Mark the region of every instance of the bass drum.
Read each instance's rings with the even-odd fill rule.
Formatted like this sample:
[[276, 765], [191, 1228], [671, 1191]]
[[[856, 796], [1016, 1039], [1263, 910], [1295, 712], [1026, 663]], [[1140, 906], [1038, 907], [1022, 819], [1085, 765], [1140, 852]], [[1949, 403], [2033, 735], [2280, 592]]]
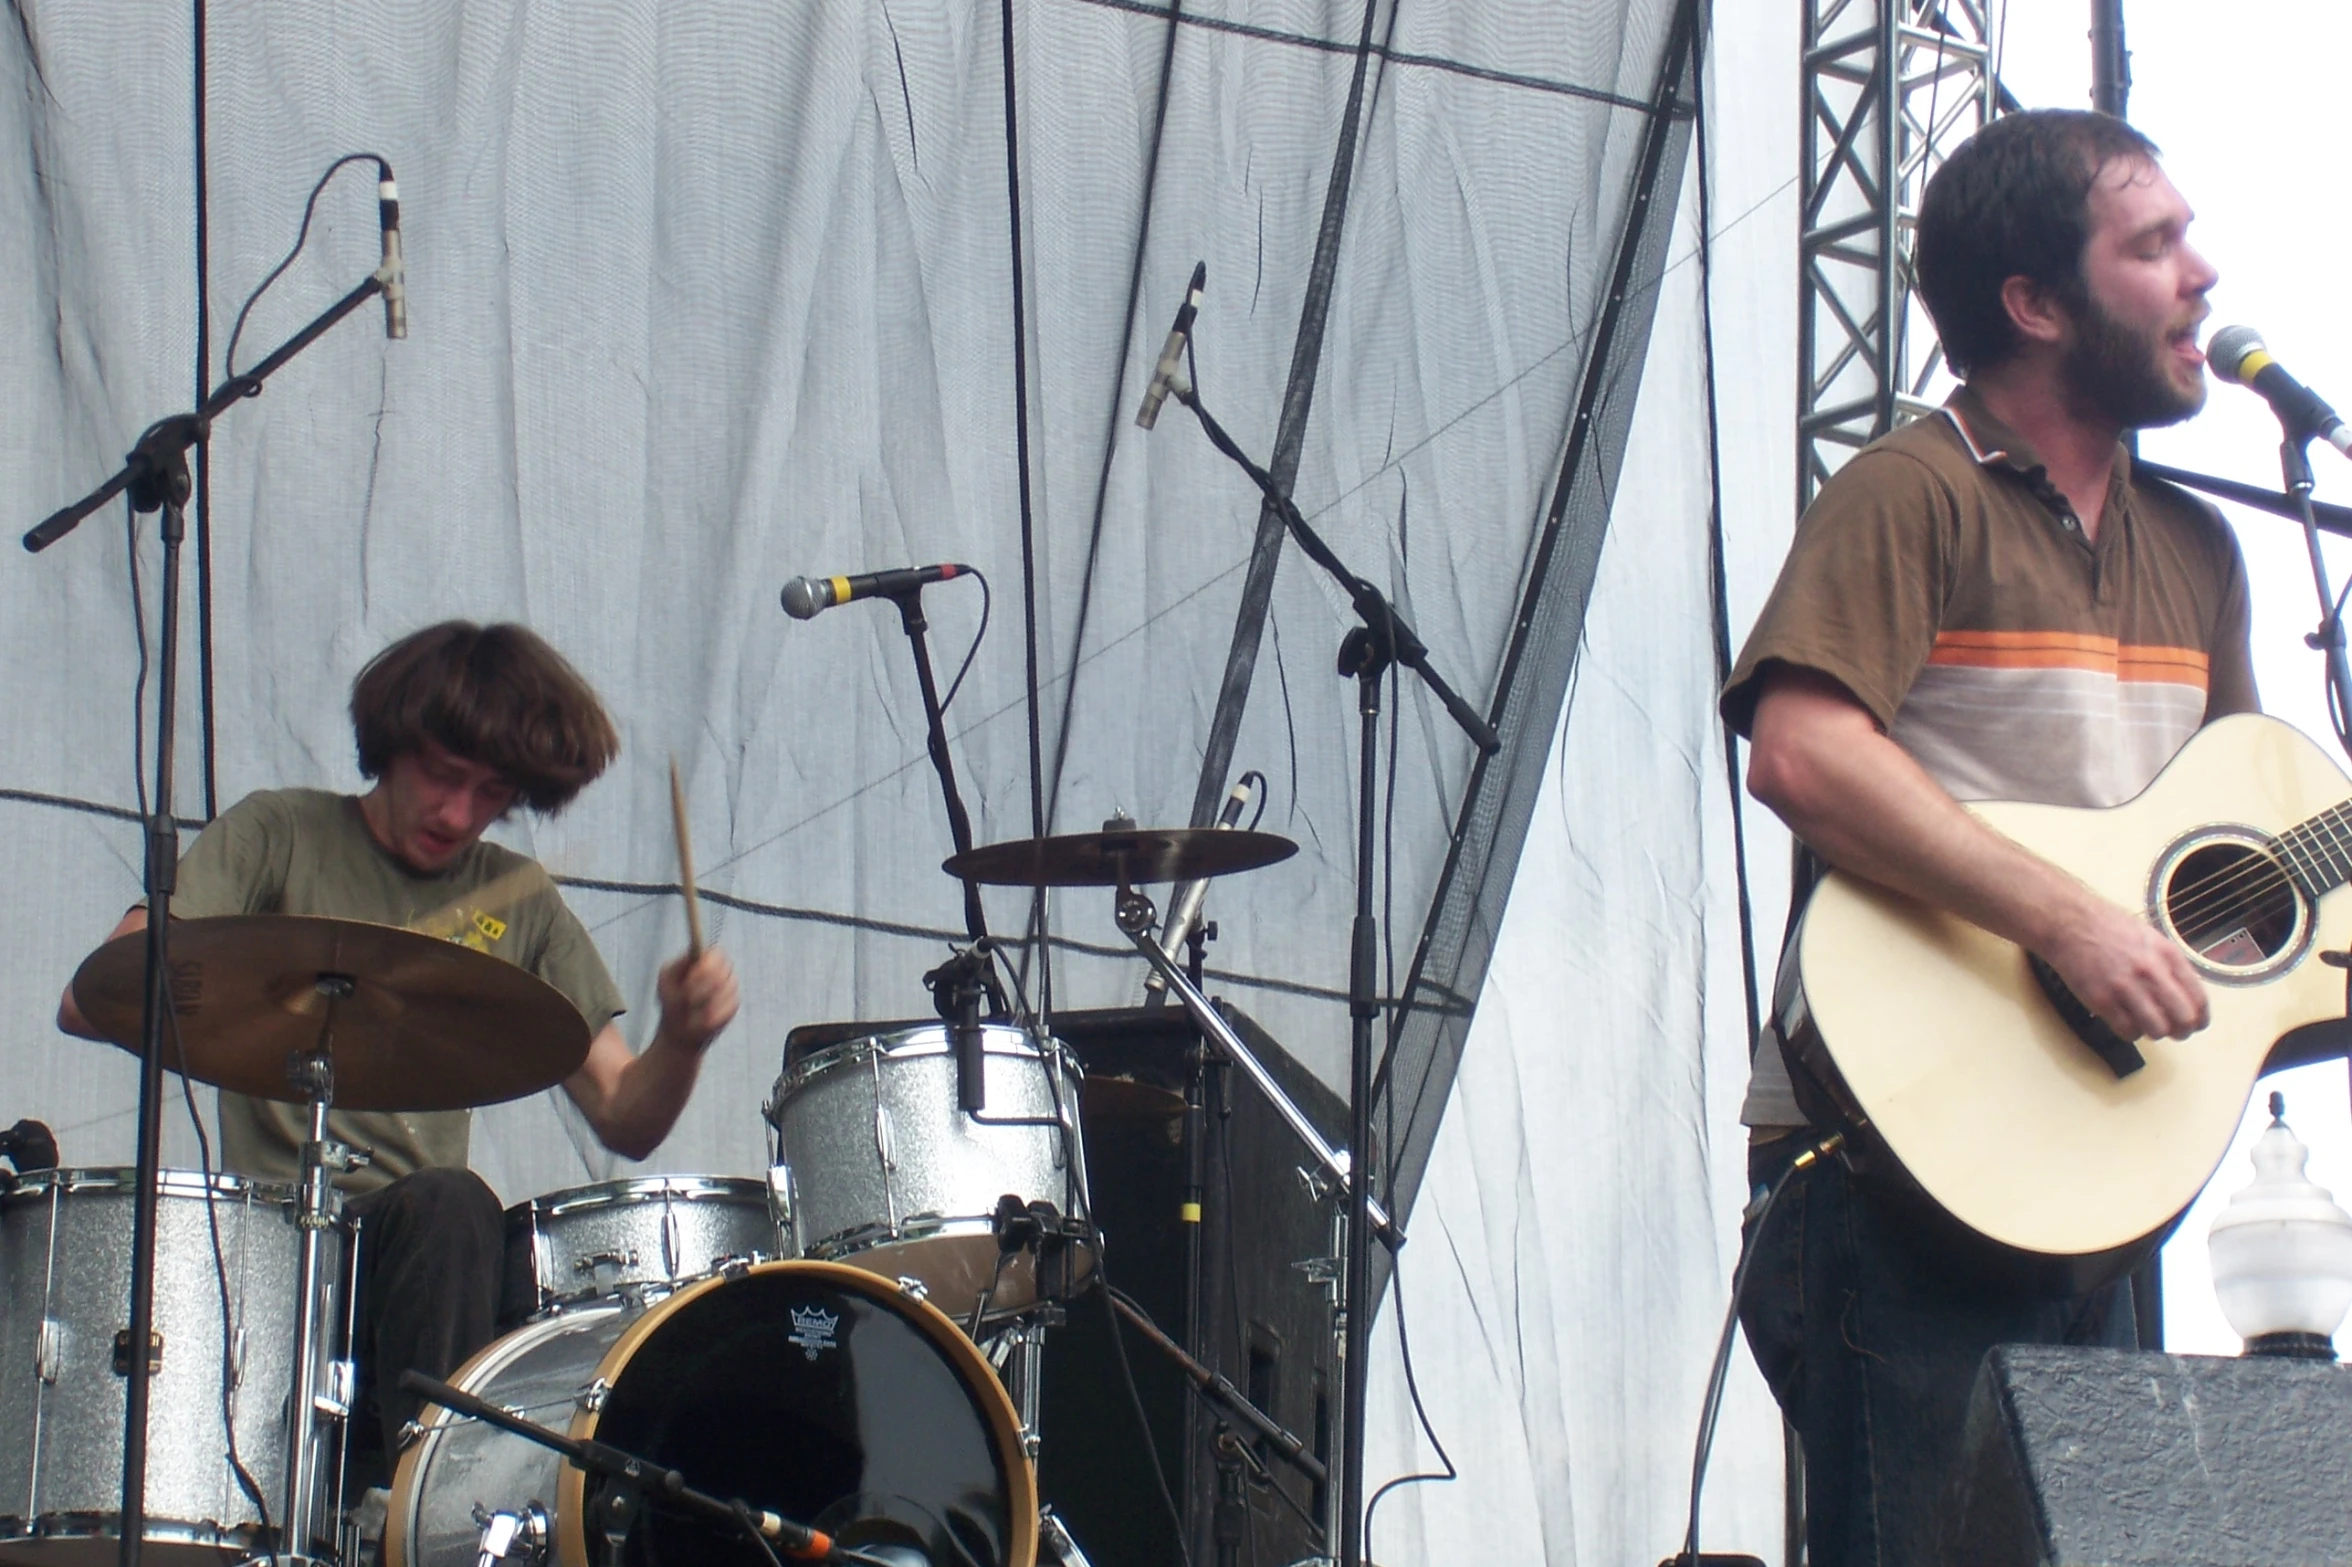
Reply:
[[[491, 1344], [457, 1373], [453, 1384], [491, 1403], [678, 1470], [693, 1487], [823, 1529], [844, 1545], [910, 1546], [932, 1562], [988, 1567], [1035, 1567], [1037, 1488], [1011, 1401], [980, 1353], [943, 1314], [875, 1275], [845, 1265], [797, 1260], [735, 1269], [648, 1306], [618, 1298], [542, 1318]], [[474, 1567], [480, 1556], [483, 1514], [544, 1512], [553, 1560], [567, 1567], [749, 1567], [766, 1562], [758, 1546], [712, 1524], [650, 1504], [641, 1510], [625, 1547], [613, 1552], [592, 1520], [605, 1486], [532, 1442], [433, 1407], [398, 1467], [381, 1559], [394, 1567]]]

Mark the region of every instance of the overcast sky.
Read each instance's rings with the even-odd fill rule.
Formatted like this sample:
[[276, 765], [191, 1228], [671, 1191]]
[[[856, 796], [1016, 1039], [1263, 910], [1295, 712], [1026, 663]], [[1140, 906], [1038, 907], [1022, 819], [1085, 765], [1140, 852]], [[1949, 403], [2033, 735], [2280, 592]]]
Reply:
[[[2291, 372], [2341, 407], [2352, 407], [2352, 316], [2340, 303], [2352, 222], [2311, 173], [2332, 160], [2343, 95], [2342, 64], [2352, 57], [2352, 8], [2337, 0], [2239, 0], [2225, 8], [2176, 0], [2123, 0], [2132, 78], [2128, 117], [2162, 147], [2167, 169], [2198, 215], [2190, 238], [2221, 272], [2208, 327], [2252, 325]], [[2299, 528], [2265, 514], [2232, 511], [2252, 583], [2254, 654], [2265, 710], [2299, 724], [2342, 760], [2325, 718], [2319, 658], [2301, 640], [2318, 620], [2317, 600]], [[2088, 0], [2010, 0], [1999, 69], [2009, 89], [2028, 106], [2086, 106], [2089, 92]], [[2205, 1239], [2212, 1215], [2252, 1177], [2245, 1146], [2268, 1118], [2257, 1110], [2166, 1254], [2167, 1347], [2233, 1354], [2239, 1347], [2212, 1297]], [[2264, 402], [2243, 389], [2216, 384], [2205, 412], [2184, 426], [2147, 435], [2142, 448], [2156, 461], [2277, 488], [2278, 427]], [[2314, 1150], [2309, 1174], [2343, 1201], [2352, 1190], [2352, 1111], [2343, 1063], [2279, 1074], [2265, 1085], [2287, 1094], [2287, 1120]], [[2352, 465], [2321, 445], [2313, 453], [2319, 497], [2352, 504]], [[2330, 541], [2330, 581], [2340, 593], [2352, 570], [2352, 543]], [[2339, 1349], [2352, 1353], [2352, 1332], [2338, 1332]]]

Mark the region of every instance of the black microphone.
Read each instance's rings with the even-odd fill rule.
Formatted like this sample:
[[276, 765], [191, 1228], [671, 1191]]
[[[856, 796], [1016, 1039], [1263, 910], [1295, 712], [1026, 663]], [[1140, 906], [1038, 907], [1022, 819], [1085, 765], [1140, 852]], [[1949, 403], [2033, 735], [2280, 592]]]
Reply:
[[1205, 286], [1205, 260], [1196, 264], [1184, 299], [1176, 316], [1135, 421], [1139, 427], [1149, 430], [1154, 427], [1162, 405], [1170, 390], [1181, 381], [1183, 357]]
[[379, 162], [379, 215], [382, 243], [382, 263], [376, 274], [384, 300], [387, 338], [398, 340], [408, 337], [404, 267], [401, 244], [397, 185], [389, 165]]
[[969, 565], [943, 564], [862, 574], [819, 578], [797, 577], [786, 583], [780, 595], [783, 609], [795, 618], [808, 619], [827, 608], [856, 599], [903, 596], [924, 586], [974, 572]]
[[20, 1174], [56, 1168], [60, 1151], [49, 1126], [37, 1120], [21, 1119], [11, 1127], [0, 1133], [0, 1156], [8, 1159]]
[[2317, 438], [2352, 457], [2352, 432], [2324, 400], [2292, 377], [2274, 360], [2259, 334], [2249, 327], [2231, 326], [2214, 333], [2207, 344], [2207, 363], [2221, 379], [2243, 385], [2265, 398], [2292, 438]]

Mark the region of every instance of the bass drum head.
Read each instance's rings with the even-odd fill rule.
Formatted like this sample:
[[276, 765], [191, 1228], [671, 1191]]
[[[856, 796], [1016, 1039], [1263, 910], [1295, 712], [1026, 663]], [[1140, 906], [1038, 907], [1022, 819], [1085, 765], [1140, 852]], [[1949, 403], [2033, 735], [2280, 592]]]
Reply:
[[[985, 1359], [943, 1314], [871, 1274], [845, 1265], [797, 1260], [760, 1265], [694, 1285], [640, 1313], [621, 1310], [579, 1338], [569, 1430], [678, 1471], [691, 1487], [823, 1529], [844, 1545], [910, 1545], [934, 1562], [969, 1567], [1035, 1567], [1038, 1506], [1035, 1480], [1010, 1400]], [[550, 1500], [556, 1559], [567, 1567], [764, 1567], [765, 1554], [738, 1533], [655, 1504], [643, 1507], [623, 1551], [614, 1556], [593, 1523], [606, 1483], [565, 1464], [549, 1495], [395, 1497], [392, 1512], [400, 1520], [424, 1501], [497, 1511]], [[478, 1463], [403, 1464], [401, 1487], [481, 1487], [489, 1472]], [[495, 1345], [455, 1380], [491, 1403], [506, 1403]], [[544, 1422], [559, 1416], [544, 1404], [529, 1413]]]

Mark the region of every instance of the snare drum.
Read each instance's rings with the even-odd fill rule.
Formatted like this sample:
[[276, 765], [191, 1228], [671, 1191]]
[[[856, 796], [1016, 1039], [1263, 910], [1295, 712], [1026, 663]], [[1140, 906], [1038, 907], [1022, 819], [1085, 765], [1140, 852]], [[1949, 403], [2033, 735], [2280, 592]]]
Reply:
[[507, 1300], [502, 1316], [509, 1323], [621, 1293], [660, 1294], [714, 1274], [731, 1261], [753, 1263], [777, 1259], [784, 1251], [763, 1182], [687, 1174], [605, 1182], [564, 1190], [515, 1205], [506, 1211], [507, 1252], [527, 1259], [529, 1281], [524, 1298]]
[[[450, 1379], [457, 1387], [580, 1439], [595, 1439], [680, 1472], [691, 1486], [824, 1530], [845, 1546], [911, 1546], [928, 1562], [1034, 1567], [1038, 1513], [1036, 1484], [1010, 1400], [982, 1355], [941, 1313], [866, 1271], [800, 1260], [731, 1270], [649, 1305], [620, 1297], [545, 1316], [491, 1344]], [[547, 1559], [571, 1567], [618, 1567], [594, 1518], [606, 1484], [537, 1444], [430, 1407], [396, 1477], [381, 1559], [390, 1567], [474, 1567], [486, 1524], [497, 1512], [543, 1526]], [[755, 1567], [768, 1559], [740, 1536], [647, 1499], [630, 1535], [627, 1563]]]
[[1092, 1272], [1091, 1252], [1072, 1244], [1063, 1254], [1068, 1266], [1059, 1285], [1041, 1291], [1035, 1253], [1022, 1254], [1003, 1265], [993, 1217], [1002, 1196], [1050, 1203], [1063, 1218], [1083, 1218], [1087, 1210], [1077, 1071], [1063, 1046], [1009, 1026], [985, 1024], [985, 1108], [976, 1120], [959, 1111], [956, 1065], [949, 1029], [938, 1024], [836, 1044], [787, 1066], [766, 1109], [776, 1166], [770, 1181], [795, 1253], [920, 1280], [933, 1303], [960, 1321], [986, 1298], [991, 1313], [1014, 1312], [1076, 1285]]
[[[143, 1557], [164, 1563], [211, 1564], [276, 1548], [262, 1518], [275, 1516], [286, 1496], [286, 1402], [294, 1385], [298, 1251], [293, 1189], [227, 1176], [161, 1172], [155, 1236], [154, 1319]], [[113, 1560], [120, 1537], [125, 1383], [120, 1367], [130, 1286], [135, 1172], [129, 1169], [66, 1169], [25, 1174], [0, 1203], [0, 1563], [76, 1563]], [[331, 1358], [348, 1337], [348, 1258], [341, 1227], [326, 1230], [322, 1343], [308, 1385], [320, 1390], [323, 1409], [340, 1416], [350, 1396], [348, 1366]], [[338, 1484], [314, 1487], [319, 1504], [301, 1548], [332, 1541]], [[340, 1470], [339, 1423], [320, 1421], [322, 1474]], [[230, 1462], [232, 1432], [236, 1455], [268, 1505], [266, 1516], [245, 1493]]]

